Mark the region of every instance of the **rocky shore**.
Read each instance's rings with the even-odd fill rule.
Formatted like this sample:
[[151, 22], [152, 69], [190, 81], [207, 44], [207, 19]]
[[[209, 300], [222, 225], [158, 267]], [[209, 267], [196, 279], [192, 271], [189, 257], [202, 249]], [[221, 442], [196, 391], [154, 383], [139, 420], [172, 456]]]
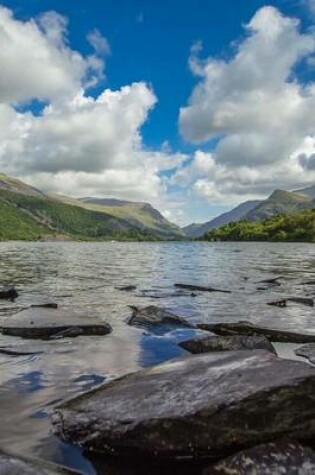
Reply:
[[[169, 467], [178, 462], [184, 471], [189, 465], [191, 474], [201, 475], [274, 474], [279, 473], [309, 475], [315, 472], [315, 356], [315, 335], [282, 330], [255, 325], [250, 322], [194, 323], [161, 306], [130, 306], [126, 324], [153, 334], [165, 329], [193, 329], [198, 336], [178, 343], [186, 352], [183, 356], [116, 379], [55, 407], [52, 416], [53, 429], [60, 439], [79, 446], [88, 454], [98, 454], [98, 460], [119, 457], [123, 460], [142, 460], [160, 464], [160, 473], [174, 473]], [[33, 354], [36, 350], [21, 346], [15, 348], [14, 341], [17, 337], [32, 340], [51, 340], [89, 336], [110, 338], [111, 326], [103, 321], [58, 308], [55, 302], [35, 303], [0, 321], [0, 333], [12, 337], [12, 345], [0, 348], [0, 352], [12, 357]], [[61, 473], [79, 473], [37, 461], [21, 459], [3, 452], [0, 456], [0, 473], [11, 475], [18, 473], [46, 475]], [[305, 362], [279, 358], [273, 342], [301, 344], [295, 351]], [[190, 284], [177, 284], [177, 292], [229, 292], [228, 290]], [[19, 298], [15, 286], [0, 288], [0, 298], [11, 300]], [[137, 292], [136, 286], [125, 285], [118, 289], [124, 292]], [[279, 278], [260, 283], [267, 285], [278, 285]], [[310, 297], [307, 302], [297, 298], [294, 303], [310, 305]], [[137, 475], [145, 472], [135, 470], [128, 473]], [[294, 298], [285, 298], [286, 303]]]

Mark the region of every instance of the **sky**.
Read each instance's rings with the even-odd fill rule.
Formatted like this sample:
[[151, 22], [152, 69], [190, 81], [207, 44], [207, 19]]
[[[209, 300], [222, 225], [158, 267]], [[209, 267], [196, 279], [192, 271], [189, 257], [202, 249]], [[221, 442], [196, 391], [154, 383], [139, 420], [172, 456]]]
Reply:
[[0, 171], [19, 178], [47, 192], [76, 196], [112, 197], [153, 203], [167, 217], [180, 225], [206, 221], [244, 201], [264, 198], [277, 188], [292, 190], [315, 184], [315, 0], [281, 0], [265, 2], [258, 0], [61, 0], [0, 0]]

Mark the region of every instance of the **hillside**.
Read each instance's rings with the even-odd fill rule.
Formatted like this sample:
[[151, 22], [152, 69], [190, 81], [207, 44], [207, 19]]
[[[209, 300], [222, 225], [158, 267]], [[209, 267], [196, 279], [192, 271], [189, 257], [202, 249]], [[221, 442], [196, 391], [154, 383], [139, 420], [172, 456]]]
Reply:
[[[22, 238], [19, 234], [15, 237], [9, 229], [14, 227], [14, 222], [17, 230], [20, 226], [20, 221], [29, 225], [25, 230], [25, 235], [23, 234], [23, 239], [34, 239], [36, 233], [36, 238], [42, 238], [46, 236], [62, 235], [73, 238], [86, 240], [93, 239], [156, 239], [149, 231], [138, 229], [123, 220], [104, 213], [89, 210], [76, 206], [67, 204], [44, 196], [40, 197], [31, 195], [25, 195], [2, 189], [0, 192], [0, 199], [2, 211], [1, 219], [2, 239], [18, 239]], [[8, 224], [11, 223], [9, 228]]]
[[311, 242], [315, 242], [315, 209], [304, 211], [289, 215], [282, 215], [274, 216], [263, 221], [250, 222], [248, 221], [242, 221], [235, 223], [230, 223], [220, 228], [215, 229], [206, 234], [202, 239], [210, 241], [281, 241], [296, 242], [300, 241]]
[[123, 220], [133, 227], [150, 232], [162, 238], [174, 238], [183, 236], [182, 232], [179, 227], [169, 221], [157, 210], [148, 203], [140, 202], [135, 202], [120, 200], [109, 198], [93, 198], [89, 197], [85, 198], [76, 199], [65, 197], [57, 197], [58, 199], [63, 201], [63, 202], [82, 207], [89, 210], [107, 214], [119, 219]]
[[23, 182], [17, 179], [8, 176], [2, 173], [0, 173], [0, 190], [4, 190], [11, 191], [17, 193], [24, 194], [30, 196], [34, 196], [43, 197], [44, 195], [42, 192], [31, 186], [26, 184]]
[[200, 224], [192, 224], [183, 228], [183, 232], [187, 237], [194, 238], [200, 237], [212, 229], [219, 227], [230, 222], [237, 221], [241, 219], [251, 210], [261, 203], [261, 202], [257, 200], [255, 201], [249, 201], [242, 203], [231, 210], [227, 212], [222, 214], [215, 218], [207, 222]]
[[304, 210], [313, 208], [313, 203], [310, 197], [301, 195], [294, 192], [290, 192], [282, 190], [275, 190], [269, 197], [247, 213], [243, 218], [250, 221], [257, 221], [266, 219], [279, 214], [289, 214]]
[[309, 187], [293, 191], [296, 193], [300, 195], [306, 196], [312, 199], [315, 199], [315, 185], [311, 185], [313, 186], [309, 186]]

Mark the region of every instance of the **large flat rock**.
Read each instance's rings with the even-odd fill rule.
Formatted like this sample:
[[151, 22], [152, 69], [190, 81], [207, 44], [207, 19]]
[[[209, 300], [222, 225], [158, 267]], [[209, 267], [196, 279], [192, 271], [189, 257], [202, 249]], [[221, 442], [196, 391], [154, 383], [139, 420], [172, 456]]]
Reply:
[[111, 454], [175, 457], [181, 456], [190, 457], [207, 456], [216, 460], [243, 448], [274, 440], [284, 435], [298, 439], [315, 437], [315, 369], [309, 365], [298, 361], [283, 360], [264, 350], [213, 353], [180, 358], [118, 379], [62, 405], [57, 409], [53, 419], [57, 433], [63, 438], [78, 444], [86, 449]]
[[202, 475], [301, 475], [313, 475], [315, 472], [315, 455], [314, 451], [295, 442], [281, 442], [261, 445], [241, 452], [237, 454], [219, 462], [215, 466], [211, 466], [203, 471]]
[[268, 328], [260, 327], [249, 322], [245, 322], [241, 321], [236, 323], [229, 323], [199, 324], [196, 326], [200, 329], [214, 333], [221, 336], [245, 335], [252, 336], [264, 336], [271, 341], [289, 343], [304, 343], [315, 342], [315, 335], [307, 334], [303, 334]]
[[275, 348], [265, 336], [260, 336], [234, 335], [236, 336], [213, 336], [191, 339], [179, 343], [179, 346], [193, 354], [198, 354], [219, 351], [251, 350], [260, 349], [266, 350], [276, 354]]
[[0, 475], [71, 475], [80, 474], [76, 471], [71, 471], [65, 468], [49, 463], [41, 461], [35, 460], [26, 459], [18, 458], [15, 456], [0, 452]]
[[85, 317], [81, 314], [74, 313], [68, 310], [58, 310], [50, 308], [28, 308], [30, 309], [20, 311], [15, 315], [5, 318], [0, 324], [0, 331], [5, 335], [14, 336], [31, 339], [45, 339], [83, 336], [106, 335], [112, 331], [111, 326], [94, 318]]

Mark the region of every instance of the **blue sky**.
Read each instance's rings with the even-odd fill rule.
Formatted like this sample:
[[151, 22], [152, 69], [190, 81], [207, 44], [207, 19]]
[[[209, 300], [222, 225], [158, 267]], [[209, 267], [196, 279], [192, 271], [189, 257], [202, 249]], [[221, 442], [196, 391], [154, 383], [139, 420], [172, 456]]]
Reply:
[[[204, 221], [242, 201], [265, 196], [276, 187], [290, 189], [311, 183], [314, 179], [315, 148], [314, 144], [315, 128], [309, 113], [315, 103], [311, 85], [314, 78], [314, 32], [315, 2], [311, 0], [282, 0], [265, 2], [256, 0], [170, 0], [166, 2], [154, 0], [111, 0], [69, 1], [47, 0], [1, 1], [1, 5], [7, 9], [0, 22], [0, 28], [4, 33], [0, 66], [4, 73], [0, 89], [0, 101], [5, 107], [2, 119], [10, 131], [1, 139], [7, 144], [0, 153], [1, 168], [47, 190], [79, 196], [89, 194], [151, 201], [176, 222]], [[268, 125], [278, 113], [281, 126], [271, 141]], [[82, 138], [85, 131], [99, 132], [94, 141]], [[82, 97], [73, 111], [73, 98], [80, 89]], [[26, 75], [27, 87], [18, 83], [17, 76]], [[272, 87], [266, 73], [268, 69], [275, 72]], [[113, 92], [102, 99], [102, 109], [98, 101], [105, 89]], [[15, 141], [9, 133], [12, 129], [22, 131]], [[5, 63], [10, 53], [20, 64]], [[277, 138], [288, 145], [284, 150]], [[84, 104], [88, 96], [95, 102]], [[255, 125], [251, 115], [260, 118]], [[261, 53], [261, 63], [254, 64]], [[8, 166], [8, 149], [12, 158]], [[60, 86], [63, 76], [66, 87]], [[276, 107], [263, 108], [268, 103]], [[229, 74], [228, 84], [223, 84]]]

